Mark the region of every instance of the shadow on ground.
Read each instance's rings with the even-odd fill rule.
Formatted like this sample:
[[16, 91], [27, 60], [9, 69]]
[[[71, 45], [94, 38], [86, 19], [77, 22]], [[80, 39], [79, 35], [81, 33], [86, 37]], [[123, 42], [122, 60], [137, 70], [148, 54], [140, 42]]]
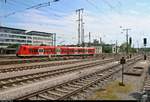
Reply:
[[141, 93], [137, 92], [132, 92], [134, 93], [128, 94], [137, 100], [140, 100], [141, 98]]

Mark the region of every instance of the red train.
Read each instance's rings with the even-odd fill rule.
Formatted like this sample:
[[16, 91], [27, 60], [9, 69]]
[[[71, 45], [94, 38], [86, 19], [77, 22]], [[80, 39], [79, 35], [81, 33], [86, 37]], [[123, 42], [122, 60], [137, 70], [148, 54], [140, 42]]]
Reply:
[[89, 56], [90, 55], [94, 55], [95, 53], [95, 48], [91, 47], [63, 47], [55, 46], [57, 47], [53, 46], [41, 46], [25, 45], [21, 45], [18, 50], [16, 54], [17, 56], [24, 57], [31, 56], [29, 57], [34, 56], [78, 56], [85, 55]]

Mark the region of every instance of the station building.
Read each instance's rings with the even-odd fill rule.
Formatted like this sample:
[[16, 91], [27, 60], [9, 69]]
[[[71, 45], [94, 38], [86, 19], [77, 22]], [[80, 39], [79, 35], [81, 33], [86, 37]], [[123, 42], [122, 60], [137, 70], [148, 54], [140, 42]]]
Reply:
[[16, 44], [20, 45], [21, 44], [36, 45], [47, 45], [52, 46], [56, 44], [55, 41], [56, 43], [56, 34], [54, 33], [48, 33], [44, 32], [34, 31], [27, 32], [27, 30], [22, 29], [12, 28], [0, 26], [0, 54], [8, 54], [13, 52], [13, 54], [15, 53], [16, 49], [14, 48], [8, 48], [8, 46], [12, 45], [16, 45]]
[[26, 30], [22, 29], [18, 29], [14, 28], [4, 27], [0, 26], [0, 48], [5, 48], [9, 46], [9, 45], [18, 44], [23, 44], [38, 45], [44, 44], [45, 45], [54, 45], [54, 39], [55, 33], [50, 33], [42, 32], [34, 31], [26, 32]]

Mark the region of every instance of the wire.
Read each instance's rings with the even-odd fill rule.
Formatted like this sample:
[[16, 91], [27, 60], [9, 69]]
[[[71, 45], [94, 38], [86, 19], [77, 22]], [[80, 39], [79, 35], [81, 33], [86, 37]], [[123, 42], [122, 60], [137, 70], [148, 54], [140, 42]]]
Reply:
[[120, 12], [116, 11], [115, 8], [116, 7], [114, 7], [106, 0], [101, 0], [106, 4], [113, 10], [120, 15]]
[[[86, 0], [87, 2], [88, 3], [92, 6], [99, 12], [103, 13], [105, 16], [105, 13], [100, 9], [99, 8], [99, 7], [92, 2], [88, 0]], [[104, 17], [109, 19], [106, 19], [110, 21], [111, 20], [111, 16], [110, 18], [108, 15]], [[109, 22], [108, 21], [108, 23], [109, 23]]]
[[[45, 2], [47, 3], [42, 3], [35, 5], [34, 5], [23, 10], [20, 10], [12, 12], [8, 14], [4, 15], [5, 18], [15, 14], [19, 12], [21, 12], [31, 9], [35, 8], [36, 9], [42, 8], [43, 7], [50, 6], [50, 3], [52, 2]], [[60, 1], [58, 0], [52, 0], [55, 2], [56, 1]]]

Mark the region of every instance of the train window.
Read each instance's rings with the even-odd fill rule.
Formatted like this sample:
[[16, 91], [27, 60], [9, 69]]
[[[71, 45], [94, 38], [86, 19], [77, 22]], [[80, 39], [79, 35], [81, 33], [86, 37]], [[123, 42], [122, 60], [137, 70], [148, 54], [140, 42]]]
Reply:
[[62, 49], [62, 52], [67, 53], [68, 51], [68, 49]]
[[63, 52], [67, 52], [67, 49], [63, 49]]
[[76, 49], [73, 51], [78, 52], [78, 50]]
[[49, 49], [45, 49], [44, 52], [49, 53], [52, 51]]
[[41, 53], [45, 51], [43, 50], [45, 49], [42, 48], [38, 49], [39, 54], [41, 51]]
[[90, 49], [89, 48], [89, 52], [94, 52], [94, 50]]
[[78, 52], [84, 52], [84, 49], [79, 49]]
[[33, 52], [36, 53], [39, 51], [36, 49], [34, 49]]

